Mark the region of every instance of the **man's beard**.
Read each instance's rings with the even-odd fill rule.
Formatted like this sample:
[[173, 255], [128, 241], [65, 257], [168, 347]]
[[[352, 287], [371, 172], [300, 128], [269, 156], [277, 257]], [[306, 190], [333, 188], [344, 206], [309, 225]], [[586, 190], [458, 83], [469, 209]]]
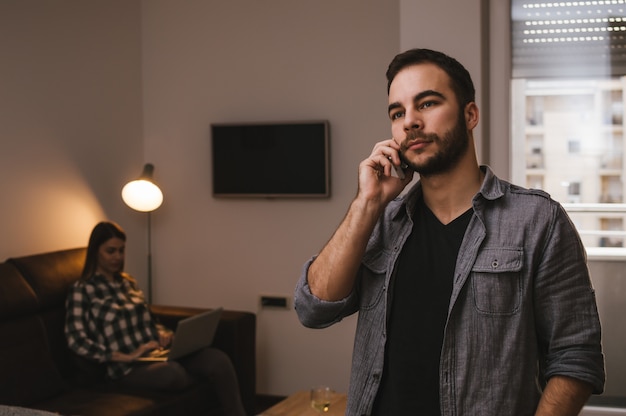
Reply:
[[[411, 130], [403, 142], [399, 153], [401, 160], [413, 170], [418, 173], [423, 177], [447, 172], [454, 168], [465, 153], [469, 144], [469, 137], [463, 111], [459, 111], [459, 116], [455, 125], [452, 129], [446, 132], [442, 138], [434, 133], [425, 133]], [[407, 145], [417, 138], [426, 140], [439, 144], [440, 150], [430, 158], [421, 163], [414, 163], [408, 160], [405, 156], [407, 149]]]

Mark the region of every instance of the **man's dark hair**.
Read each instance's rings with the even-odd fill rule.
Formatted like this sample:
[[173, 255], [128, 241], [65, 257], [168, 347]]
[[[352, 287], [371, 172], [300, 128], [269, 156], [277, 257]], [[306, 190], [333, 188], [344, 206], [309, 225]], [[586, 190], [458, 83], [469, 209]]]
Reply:
[[428, 49], [418, 49], [408, 50], [395, 56], [389, 65], [386, 75], [388, 81], [387, 88], [387, 93], [389, 93], [391, 83], [399, 72], [409, 66], [426, 63], [430, 63], [435, 65], [447, 73], [451, 81], [451, 87], [455, 93], [462, 109], [468, 103], [475, 101], [475, 89], [470, 75], [463, 65], [453, 58], [440, 52]]

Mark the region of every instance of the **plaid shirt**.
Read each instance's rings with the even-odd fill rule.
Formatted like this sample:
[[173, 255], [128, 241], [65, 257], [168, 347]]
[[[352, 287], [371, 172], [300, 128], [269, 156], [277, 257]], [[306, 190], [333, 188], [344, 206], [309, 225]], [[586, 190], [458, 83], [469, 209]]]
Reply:
[[66, 302], [66, 313], [65, 332], [68, 346], [75, 353], [88, 359], [107, 364], [107, 375], [114, 380], [126, 374], [133, 368], [130, 364], [111, 361], [113, 351], [131, 353], [141, 345], [152, 340], [158, 340], [158, 332], [144, 299], [143, 294], [134, 281], [117, 275], [114, 283], [99, 275], [95, 275], [88, 279], [77, 281], [70, 289]]

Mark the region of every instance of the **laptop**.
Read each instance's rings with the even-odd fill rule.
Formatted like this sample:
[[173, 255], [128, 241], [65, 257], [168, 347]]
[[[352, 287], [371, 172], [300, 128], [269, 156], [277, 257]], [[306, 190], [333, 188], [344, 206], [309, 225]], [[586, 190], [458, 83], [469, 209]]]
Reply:
[[172, 343], [169, 349], [159, 350], [154, 350], [139, 358], [135, 361], [148, 362], [153, 362], [174, 360], [197, 351], [202, 348], [210, 346], [212, 343], [218, 326], [223, 308], [216, 309], [192, 316], [179, 321], [174, 336]]

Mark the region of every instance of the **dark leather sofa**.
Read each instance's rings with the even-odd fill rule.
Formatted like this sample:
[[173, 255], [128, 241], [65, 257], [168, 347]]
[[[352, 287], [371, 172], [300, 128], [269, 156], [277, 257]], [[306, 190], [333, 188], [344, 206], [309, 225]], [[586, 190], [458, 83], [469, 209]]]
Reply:
[[[80, 275], [86, 252], [84, 247], [8, 259], [0, 265], [0, 404], [44, 410], [64, 415], [98, 416], [147, 415], [222, 415], [221, 410], [209, 384], [200, 382], [183, 391], [171, 393], [127, 390], [105, 380], [102, 366], [75, 356], [66, 346], [63, 330], [65, 310], [64, 305], [67, 289]], [[253, 313], [224, 310], [213, 345], [229, 355], [237, 371], [242, 397], [248, 414], [254, 414], [255, 387], [255, 343], [256, 317]], [[152, 310], [161, 323], [173, 328], [180, 319], [199, 312], [204, 309], [151, 305]]]

